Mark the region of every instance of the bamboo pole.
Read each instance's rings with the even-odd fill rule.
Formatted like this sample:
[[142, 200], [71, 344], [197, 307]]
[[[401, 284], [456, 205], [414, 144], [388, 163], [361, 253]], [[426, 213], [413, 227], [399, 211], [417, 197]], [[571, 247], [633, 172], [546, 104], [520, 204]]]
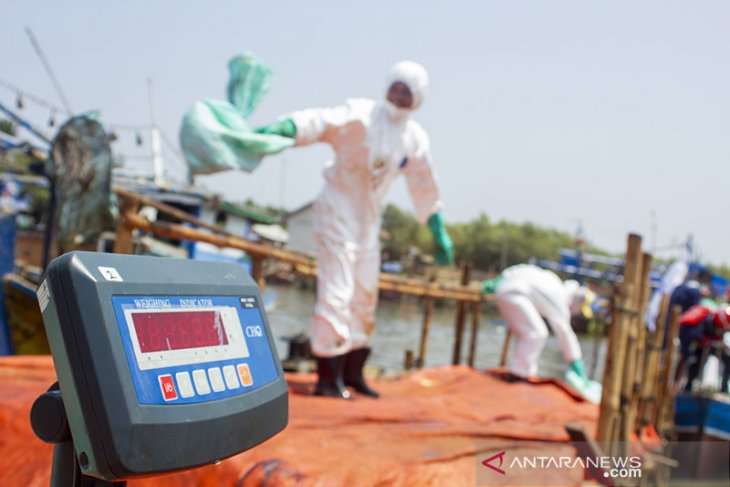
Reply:
[[[462, 343], [463, 339], [464, 323], [467, 310], [467, 303], [460, 300], [457, 305], [457, 312], [455, 322], [454, 342], [452, 360], [452, 365], [458, 365], [461, 361]], [[471, 263], [464, 263], [462, 266], [462, 273], [461, 284], [464, 286], [468, 285], [471, 271]]]
[[414, 366], [414, 355], [412, 350], [405, 350], [404, 357], [404, 370], [412, 370]]
[[249, 255], [257, 257], [271, 257], [289, 263], [310, 265], [313, 261], [308, 258], [291, 253], [277, 248], [248, 241], [242, 238], [224, 234], [214, 234], [170, 222], [159, 221], [151, 222], [133, 212], [127, 211], [124, 216], [127, 225], [145, 231], [151, 232], [157, 235], [169, 238], [207, 242], [220, 247], [230, 247], [246, 251]]
[[[424, 315], [422, 325], [419, 347], [419, 354], [415, 364], [417, 368], [423, 368], [428, 344], [428, 340], [434, 305], [434, 298], [430, 296], [426, 296], [424, 303]], [[435, 281], [436, 277], [434, 273], [429, 280], [432, 285]]]
[[120, 216], [117, 222], [116, 231], [116, 238], [114, 244], [114, 253], [129, 254], [133, 254], [133, 228], [129, 226], [128, 215], [136, 215], [138, 208], [138, 204], [135, 200], [123, 199], [120, 205]]
[[416, 363], [416, 368], [423, 368], [428, 344], [428, 340], [434, 304], [434, 300], [431, 296], [425, 298], [424, 313], [419, 348], [419, 354]]
[[[177, 224], [162, 221], [150, 222], [133, 212], [125, 212], [124, 219], [129, 228], [136, 228], [166, 238], [207, 242], [217, 246], [235, 248], [246, 251], [249, 255], [270, 258], [293, 264], [295, 271], [303, 275], [312, 276], [316, 275], [316, 262], [312, 259], [277, 248], [247, 241], [241, 238], [225, 234], [217, 235]], [[380, 274], [379, 289], [386, 291], [394, 291], [415, 296], [429, 296], [436, 298], [471, 302], [484, 300], [479, 290], [467, 287], [442, 284], [431, 285], [421, 280], [404, 278], [386, 274]]]
[[657, 389], [659, 369], [659, 365], [664, 338], [666, 331], [667, 316], [669, 307], [669, 295], [665, 295], [661, 301], [660, 310], [657, 319], [654, 332], [649, 334], [647, 342], [648, 347], [645, 368], [641, 388], [640, 397], [639, 428], [645, 427], [652, 423], [653, 411], [656, 407], [658, 391]]
[[645, 322], [645, 318], [649, 299], [652, 292], [650, 285], [650, 276], [652, 261], [652, 255], [644, 252], [643, 257], [643, 264], [641, 282], [640, 310], [638, 334], [637, 367], [637, 373], [635, 377], [634, 394], [638, 397], [640, 391], [645, 364], [647, 332], [647, 327]]
[[481, 312], [481, 302], [471, 302], [471, 311], [472, 317], [471, 326], [470, 343], [468, 359], [468, 365], [473, 368], [475, 364], [478, 334], [480, 316]]
[[590, 364], [589, 378], [593, 380], [595, 379], [599, 358], [600, 351], [606, 329], [605, 323], [601, 320], [597, 320], [593, 323], [597, 324], [593, 329], [593, 349], [591, 365]]
[[123, 200], [133, 201], [140, 205], [150, 206], [181, 221], [187, 222], [199, 227], [207, 229], [217, 234], [232, 235], [225, 229], [217, 225], [207, 223], [177, 208], [159, 201], [131, 191], [126, 190], [114, 185], [113, 190]]
[[613, 433], [620, 423], [621, 400], [623, 376], [622, 371], [625, 365], [627, 355], [626, 347], [630, 325], [630, 315], [638, 313], [636, 296], [633, 287], [639, 273], [639, 258], [641, 250], [641, 237], [635, 234], [629, 234], [625, 262], [624, 279], [614, 307], [611, 335], [604, 371], [603, 389], [597, 434], [598, 441], [608, 442], [614, 439]]
[[671, 318], [666, 343], [665, 353], [663, 358], [661, 371], [659, 375], [658, 386], [657, 388], [659, 393], [657, 400], [657, 405], [654, 412], [655, 416], [654, 422], [658, 432], [663, 433], [666, 425], [667, 416], [672, 409], [674, 397], [671, 390], [672, 385], [670, 379], [671, 375], [670, 370], [673, 360], [676, 347], [675, 342], [677, 338], [679, 330], [679, 317], [681, 313], [681, 308], [675, 305], [671, 311]]
[[612, 443], [608, 449], [609, 453], [615, 455], [624, 455], [623, 446], [618, 443], [625, 441], [625, 422], [629, 399], [629, 393], [628, 389], [634, 383], [629, 379], [635, 371], [631, 359], [635, 352], [635, 337], [632, 337], [633, 317], [638, 314], [635, 286], [636, 278], [631, 282], [622, 284], [622, 288], [626, 293], [626, 297], [622, 300], [626, 304], [618, 310], [618, 321], [623, 329], [619, 335], [618, 342], [619, 346], [617, 350], [621, 350], [623, 355], [621, 364], [615, 372], [617, 388], [614, 392], [618, 399], [618, 408], [615, 412], [615, 422], [607, 440]]
[[631, 316], [630, 342], [627, 350], [628, 360], [624, 378], [623, 393], [625, 400], [622, 416], [622, 427], [620, 441], [627, 443], [631, 440], [631, 434], [635, 431], [638, 412], [639, 393], [641, 376], [643, 369], [645, 331], [644, 318], [649, 291], [648, 280], [651, 267], [652, 255], [644, 253], [641, 260], [641, 269], [635, 288], [639, 294], [637, 298], [638, 313]]
[[511, 332], [508, 324], [505, 324], [505, 336], [500, 356], [500, 360], [499, 365], [501, 367], [505, 367], [507, 363], [512, 336], [512, 332]]
[[261, 293], [265, 290], [265, 279], [263, 269], [265, 258], [256, 256], [252, 260], [252, 267], [251, 276], [257, 284]]
[[380, 281], [410, 287], [415, 287], [427, 289], [435, 289], [450, 293], [455, 297], [449, 299], [461, 300], [470, 302], [477, 301], [489, 300], [488, 296], [482, 296], [480, 290], [472, 287], [461, 285], [453, 285], [442, 283], [430, 282], [423, 279], [408, 278], [391, 274], [380, 273]]
[[[244, 251], [253, 256], [259, 255], [264, 257], [271, 258], [295, 265], [299, 273], [306, 275], [316, 275], [316, 263], [315, 259], [282, 249], [263, 244], [253, 243], [233, 234], [218, 226], [209, 224], [178, 209], [155, 200], [120, 188], [115, 187], [115, 192], [124, 200], [129, 200], [156, 208], [160, 211], [181, 220], [211, 231], [214, 235], [187, 227], [166, 222], [148, 222], [139, 216], [135, 215], [136, 211], [125, 220], [125, 224], [130, 227], [152, 232], [162, 236], [207, 242], [217, 246], [236, 248]], [[434, 287], [450, 293], [449, 297], [439, 296], [448, 299], [460, 299], [471, 302], [483, 299], [478, 290], [439, 284]], [[420, 279], [410, 278], [388, 274], [381, 274], [380, 279], [394, 284], [399, 287], [420, 287], [429, 285]], [[184, 236], [172, 237], [168, 234], [173, 231]]]

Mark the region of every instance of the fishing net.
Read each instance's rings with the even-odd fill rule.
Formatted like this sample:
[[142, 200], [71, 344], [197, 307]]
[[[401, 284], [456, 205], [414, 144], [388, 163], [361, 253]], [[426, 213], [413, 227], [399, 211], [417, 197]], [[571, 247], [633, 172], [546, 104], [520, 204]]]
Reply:
[[55, 221], [54, 230], [59, 252], [63, 253], [85, 243], [94, 241], [102, 231], [114, 229], [115, 224], [116, 208], [111, 188], [112, 166], [113, 161], [108, 137], [96, 113], [89, 113], [73, 117], [63, 124], [52, 143], [51, 156], [46, 165], [46, 174], [53, 180], [55, 188]]

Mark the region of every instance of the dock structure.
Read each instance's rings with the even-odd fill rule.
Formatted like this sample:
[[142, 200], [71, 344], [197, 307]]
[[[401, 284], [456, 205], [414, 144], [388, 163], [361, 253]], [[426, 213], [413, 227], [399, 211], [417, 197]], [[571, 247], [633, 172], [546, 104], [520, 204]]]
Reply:
[[[669, 369], [672, 365], [675, 352], [673, 344], [678, 332], [677, 317], [665, 308], [659, 317], [654, 332], [646, 331], [643, 321], [650, 291], [649, 273], [652, 265], [652, 255], [642, 252], [640, 235], [630, 234], [628, 238], [623, 277], [612, 298], [612, 317], [604, 370], [601, 415], [596, 433], [597, 439], [603, 442], [625, 442], [650, 425], [660, 433], [671, 426], [671, 406], [673, 398]], [[230, 247], [243, 250], [252, 257], [252, 275], [262, 289], [265, 285], [262, 265], [267, 258], [289, 263], [302, 276], [316, 276], [316, 262], [313, 258], [275, 247], [252, 242], [231, 234], [216, 226], [201, 221], [171, 206], [116, 187], [116, 192], [122, 201], [115, 252], [131, 252], [132, 232], [137, 229], [160, 237], [207, 242], [220, 247]], [[434, 275], [429, 279], [418, 279], [380, 273], [379, 289], [424, 298], [424, 314], [417, 355], [407, 354], [406, 366], [422, 367], [425, 362], [433, 306], [436, 299], [456, 301], [452, 365], [462, 364], [463, 337], [469, 312], [471, 317], [467, 364], [474, 365], [481, 304], [494, 298], [481, 295], [479, 286], [470, 285], [470, 264], [461, 263], [461, 285], [436, 282]], [[197, 228], [167, 222], [146, 220], [136, 212], [141, 205], [151, 206]], [[512, 335], [507, 332], [499, 364], [506, 365]], [[665, 327], [667, 313], [674, 317], [669, 328]], [[670, 344], [664, 352], [661, 348], [664, 342]]]

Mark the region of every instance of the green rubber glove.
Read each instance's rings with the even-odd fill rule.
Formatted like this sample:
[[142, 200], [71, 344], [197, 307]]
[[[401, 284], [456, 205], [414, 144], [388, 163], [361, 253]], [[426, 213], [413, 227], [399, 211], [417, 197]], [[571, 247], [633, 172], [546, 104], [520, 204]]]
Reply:
[[573, 361], [570, 365], [570, 369], [576, 373], [579, 377], [585, 381], [588, 381], [585, 371], [584, 361], [581, 359]]
[[428, 220], [428, 225], [433, 237], [435, 243], [437, 247], [435, 254], [436, 261], [439, 265], [446, 266], [453, 265], [454, 261], [453, 252], [453, 244], [445, 228], [442, 215], [439, 213], [434, 213]]
[[295, 138], [297, 133], [297, 128], [294, 122], [290, 119], [286, 119], [281, 121], [254, 129], [255, 133], [274, 135], [278, 135], [291, 138]]
[[500, 283], [502, 279], [501, 275], [494, 278], [485, 280], [482, 282], [481, 293], [482, 295], [491, 294], [495, 294]]

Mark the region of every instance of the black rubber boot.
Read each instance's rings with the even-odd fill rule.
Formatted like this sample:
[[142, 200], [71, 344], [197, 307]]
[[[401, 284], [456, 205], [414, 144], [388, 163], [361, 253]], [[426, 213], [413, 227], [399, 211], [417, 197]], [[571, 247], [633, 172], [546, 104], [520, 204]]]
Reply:
[[346, 358], [346, 354], [332, 357], [316, 357], [318, 369], [318, 381], [315, 387], [314, 395], [334, 397], [345, 399], [350, 399], [350, 393], [345, 387], [343, 380], [343, 374]]
[[356, 391], [362, 394], [375, 398], [379, 398], [379, 393], [368, 386], [364, 379], [363, 372], [364, 365], [370, 353], [370, 348], [362, 348], [353, 350], [346, 355], [344, 374], [344, 382], [346, 386], [350, 386]]

